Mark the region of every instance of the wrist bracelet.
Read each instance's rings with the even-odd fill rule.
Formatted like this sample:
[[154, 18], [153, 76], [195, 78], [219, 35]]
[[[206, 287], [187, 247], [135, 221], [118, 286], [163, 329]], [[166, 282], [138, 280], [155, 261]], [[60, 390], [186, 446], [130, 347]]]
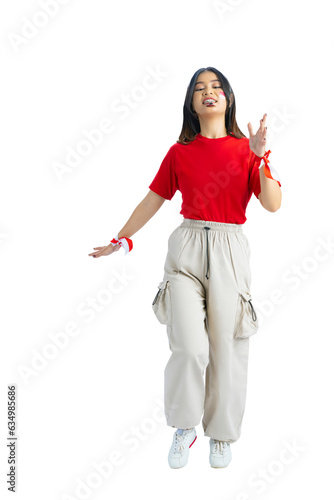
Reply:
[[259, 167], [260, 169], [264, 164], [264, 172], [266, 176], [267, 177], [277, 181], [280, 187], [281, 187], [280, 177], [279, 176], [277, 172], [274, 168], [270, 163], [268, 157], [272, 150], [268, 150], [264, 155], [260, 164]]
[[115, 239], [114, 237], [111, 241], [111, 243], [114, 247], [117, 243], [118, 244], [123, 247], [125, 251], [125, 255], [132, 250], [133, 246], [133, 243], [131, 239], [130, 238], [122, 237], [119, 240], [118, 235], [118, 233]]

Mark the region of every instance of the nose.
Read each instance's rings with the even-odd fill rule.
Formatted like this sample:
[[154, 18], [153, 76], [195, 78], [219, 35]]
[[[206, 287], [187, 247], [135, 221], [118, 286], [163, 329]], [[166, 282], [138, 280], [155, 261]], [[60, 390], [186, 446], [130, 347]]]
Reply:
[[210, 97], [214, 98], [213, 95], [214, 95], [212, 91], [207, 91], [205, 92], [204, 93], [202, 99], [208, 98]]

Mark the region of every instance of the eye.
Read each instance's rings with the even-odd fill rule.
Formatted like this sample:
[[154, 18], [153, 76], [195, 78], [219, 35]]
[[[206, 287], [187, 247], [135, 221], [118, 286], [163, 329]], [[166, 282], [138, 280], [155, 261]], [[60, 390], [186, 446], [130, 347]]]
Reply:
[[[204, 89], [202, 88], [197, 88], [199, 89], [195, 89], [195, 91], [200, 91]], [[219, 86], [215, 86], [212, 88], [221, 88], [220, 84]]]

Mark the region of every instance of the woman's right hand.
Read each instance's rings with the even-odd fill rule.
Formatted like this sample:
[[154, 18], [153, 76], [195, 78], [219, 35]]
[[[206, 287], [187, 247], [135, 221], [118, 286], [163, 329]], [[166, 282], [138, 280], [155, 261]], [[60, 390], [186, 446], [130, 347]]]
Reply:
[[94, 250], [98, 250], [95, 252], [93, 252], [88, 255], [91, 256], [95, 258], [97, 257], [106, 256], [111, 254], [114, 252], [118, 251], [121, 247], [119, 244], [113, 245], [110, 243], [109, 245], [101, 247], [94, 247]]

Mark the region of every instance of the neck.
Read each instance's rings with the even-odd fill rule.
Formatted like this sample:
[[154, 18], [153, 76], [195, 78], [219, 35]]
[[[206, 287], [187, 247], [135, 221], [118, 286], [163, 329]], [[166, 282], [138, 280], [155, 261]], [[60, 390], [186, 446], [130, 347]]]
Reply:
[[225, 125], [225, 121], [222, 121], [221, 118], [218, 120], [207, 120], [204, 122], [200, 120], [200, 134], [205, 137], [212, 138], [219, 138], [227, 136], [227, 133]]

